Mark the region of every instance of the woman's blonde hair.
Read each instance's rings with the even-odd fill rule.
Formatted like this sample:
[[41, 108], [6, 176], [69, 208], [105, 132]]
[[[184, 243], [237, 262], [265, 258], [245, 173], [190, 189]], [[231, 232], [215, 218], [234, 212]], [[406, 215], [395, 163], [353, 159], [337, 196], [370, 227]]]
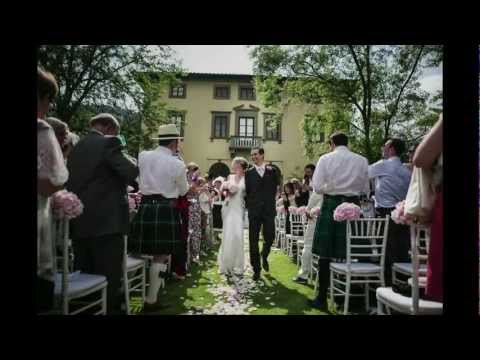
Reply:
[[234, 163], [239, 163], [242, 167], [244, 171], [248, 168], [248, 162], [245, 158], [241, 157], [235, 157], [232, 161], [232, 167]]

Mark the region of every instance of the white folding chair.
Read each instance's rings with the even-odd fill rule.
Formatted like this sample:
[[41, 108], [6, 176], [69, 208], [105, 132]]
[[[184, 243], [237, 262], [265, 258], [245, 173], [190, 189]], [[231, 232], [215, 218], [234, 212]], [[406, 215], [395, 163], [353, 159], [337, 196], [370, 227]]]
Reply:
[[[52, 225], [52, 238], [55, 249], [59, 244], [63, 255], [58, 258], [62, 261], [61, 271], [60, 273], [55, 269], [55, 286], [54, 291], [56, 299], [61, 301], [61, 313], [64, 315], [75, 315], [96, 307], [100, 308], [93, 314], [98, 315], [105, 315], [107, 308], [107, 294], [106, 290], [107, 284], [106, 276], [89, 274], [78, 272], [70, 273], [70, 266], [71, 257], [69, 253], [69, 220], [63, 220], [54, 220]], [[85, 298], [86, 296], [99, 293], [99, 297], [95, 299], [91, 299], [91, 297]]]
[[303, 217], [302, 215], [302, 221], [303, 227], [302, 238], [297, 240], [297, 267], [298, 269], [301, 265], [302, 254], [305, 244], [305, 235], [307, 231], [308, 222], [308, 218], [304, 215]]
[[430, 236], [428, 227], [420, 225], [410, 225], [412, 267], [412, 277], [407, 281], [411, 286], [412, 292], [412, 296], [408, 297], [393, 291], [391, 287], [380, 287], [376, 289], [377, 307], [377, 314], [381, 315], [385, 314], [384, 308], [389, 315], [391, 309], [403, 314], [416, 315], [439, 315], [443, 313], [443, 304], [439, 302], [431, 301], [420, 299], [419, 294], [420, 288], [426, 287], [426, 278], [420, 274], [421, 265], [427, 266]]
[[128, 236], [124, 234], [124, 248], [122, 270], [123, 268], [123, 275], [122, 280], [125, 299], [126, 314], [130, 315], [131, 311], [130, 306], [130, 294], [135, 293], [141, 293], [141, 303], [143, 307], [145, 301], [146, 287], [146, 260], [129, 256], [127, 252]]
[[279, 247], [282, 251], [286, 251], [286, 215], [281, 213], [277, 213], [275, 220], [276, 220], [276, 242], [278, 242], [279, 246]]
[[304, 225], [306, 216], [304, 215], [293, 214], [289, 214], [290, 224], [290, 234], [286, 234], [287, 250], [287, 255], [293, 258], [293, 247], [297, 245], [298, 241], [304, 241], [305, 226]]
[[[349, 304], [350, 297], [364, 297], [366, 312], [369, 308], [369, 293], [371, 284], [377, 284], [385, 286], [383, 269], [384, 271], [385, 252], [388, 230], [389, 216], [385, 218], [364, 218], [352, 221], [347, 221], [346, 244], [347, 248], [346, 261], [343, 263], [330, 263], [330, 300], [333, 305], [335, 295], [345, 297], [344, 308], [344, 315], [348, 314]], [[365, 290], [361, 293], [353, 294], [351, 290], [352, 285], [363, 285]], [[367, 259], [371, 261], [359, 261], [363, 259]]]

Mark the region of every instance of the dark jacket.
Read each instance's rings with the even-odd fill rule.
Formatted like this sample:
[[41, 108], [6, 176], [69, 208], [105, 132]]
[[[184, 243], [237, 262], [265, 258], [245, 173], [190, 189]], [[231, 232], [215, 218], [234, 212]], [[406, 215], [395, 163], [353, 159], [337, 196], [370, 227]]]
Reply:
[[246, 171], [245, 177], [246, 193], [246, 206], [250, 217], [251, 216], [261, 216], [259, 215], [275, 216], [276, 212], [276, 199], [277, 189], [280, 179], [276, 169], [267, 165], [265, 171], [264, 176], [260, 177], [255, 167], [252, 167]]
[[129, 210], [127, 192], [127, 185], [133, 182], [140, 172], [134, 162], [123, 154], [120, 139], [113, 137], [104, 137], [98, 133], [92, 131], [79, 141], [70, 154], [67, 165], [70, 176], [66, 186], [68, 191], [75, 193], [80, 199], [84, 206], [84, 211], [79, 217], [72, 220], [71, 224], [72, 238], [94, 237], [111, 234], [123, 234], [128, 231], [129, 223]]

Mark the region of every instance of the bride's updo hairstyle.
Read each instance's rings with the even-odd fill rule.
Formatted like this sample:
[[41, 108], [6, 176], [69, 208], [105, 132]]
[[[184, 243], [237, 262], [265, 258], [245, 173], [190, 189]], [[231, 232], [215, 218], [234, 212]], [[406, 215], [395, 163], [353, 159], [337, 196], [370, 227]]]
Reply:
[[248, 168], [248, 163], [246, 159], [242, 157], [235, 157], [232, 161], [232, 167], [234, 163], [239, 163], [244, 171]]

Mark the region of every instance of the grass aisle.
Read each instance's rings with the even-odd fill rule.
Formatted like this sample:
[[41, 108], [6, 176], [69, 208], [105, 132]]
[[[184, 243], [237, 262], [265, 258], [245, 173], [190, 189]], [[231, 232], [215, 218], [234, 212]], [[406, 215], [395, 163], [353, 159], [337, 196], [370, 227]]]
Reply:
[[[302, 285], [291, 281], [297, 272], [297, 265], [281, 251], [272, 249], [269, 257], [270, 273], [262, 272], [262, 281], [252, 286], [251, 271], [246, 272], [242, 283], [254, 287], [241, 302], [246, 310], [239, 313], [257, 315], [319, 315], [326, 314], [311, 308], [307, 304], [307, 299], [313, 298], [313, 285]], [[218, 274], [217, 261], [218, 245], [203, 257], [199, 265], [193, 265], [190, 276], [184, 281], [168, 280], [165, 289], [160, 289], [159, 300], [163, 303], [171, 306], [166, 309], [150, 315], [177, 315], [181, 314], [198, 315], [206, 313], [216, 313], [217, 308], [223, 308], [228, 301], [220, 296], [215, 296], [212, 292], [212, 287], [220, 292], [234, 293], [234, 285]]]

